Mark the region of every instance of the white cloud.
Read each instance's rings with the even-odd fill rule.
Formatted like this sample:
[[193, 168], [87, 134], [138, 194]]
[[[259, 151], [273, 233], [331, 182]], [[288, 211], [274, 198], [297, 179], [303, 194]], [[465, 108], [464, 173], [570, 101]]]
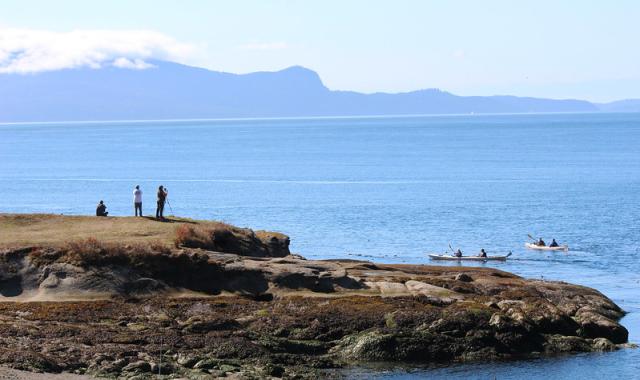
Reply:
[[245, 50], [278, 50], [285, 49], [289, 47], [286, 42], [276, 42], [258, 43], [252, 42], [254, 43], [250, 43], [243, 45], [239, 46], [240, 49]]
[[132, 60], [124, 57], [120, 57], [112, 61], [113, 66], [120, 68], [136, 69], [140, 70], [155, 67], [155, 66], [137, 58]]
[[160, 32], [141, 30], [79, 30], [68, 32], [56, 32], [40, 30], [6, 28], [0, 30], [0, 73], [31, 73], [81, 67], [99, 68], [110, 65], [122, 68], [137, 69], [146, 69], [154, 66], [144, 61], [150, 59], [180, 61], [191, 55], [194, 49], [193, 45], [182, 43]]

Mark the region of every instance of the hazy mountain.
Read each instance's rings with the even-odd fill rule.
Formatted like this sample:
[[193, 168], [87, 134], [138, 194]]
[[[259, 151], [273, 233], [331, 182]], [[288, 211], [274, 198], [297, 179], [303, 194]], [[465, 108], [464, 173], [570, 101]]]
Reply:
[[626, 99], [628, 100], [613, 101], [615, 102], [601, 104], [597, 104], [598, 108], [602, 111], [609, 112], [640, 112], [640, 99]]
[[507, 96], [458, 96], [435, 89], [393, 94], [385, 93], [366, 94], [344, 91], [331, 91], [325, 87], [317, 73], [302, 67], [293, 67], [277, 72], [259, 72], [241, 75], [213, 71], [162, 61], [153, 61], [155, 67], [143, 70], [123, 69], [110, 66], [99, 69], [82, 68], [29, 74], [0, 74], [0, 121], [108, 120], [127, 119], [221, 118], [230, 117], [343, 116], [350, 115], [497, 113], [566, 112], [598, 111], [602, 106], [579, 100], [556, 100]]

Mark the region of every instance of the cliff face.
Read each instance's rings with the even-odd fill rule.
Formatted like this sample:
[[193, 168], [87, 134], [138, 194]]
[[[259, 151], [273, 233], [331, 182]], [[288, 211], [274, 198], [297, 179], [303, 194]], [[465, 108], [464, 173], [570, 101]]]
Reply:
[[[314, 261], [293, 255], [278, 257], [289, 244], [285, 235], [242, 229], [223, 233], [218, 230], [178, 232], [176, 242], [188, 245], [104, 243], [91, 238], [62, 245], [4, 249], [0, 254], [0, 332], [4, 344], [0, 350], [0, 364], [28, 370], [80, 372], [113, 376], [156, 373], [171, 373], [192, 377], [240, 372], [248, 376], [316, 376], [325, 368], [372, 361], [418, 362], [503, 359], [569, 352], [614, 350], [627, 342], [627, 330], [616, 321], [624, 314], [618, 306], [596, 290], [559, 282], [528, 280], [495, 269], [409, 265], [385, 265], [353, 260]], [[228, 247], [235, 253], [221, 252], [229, 234], [236, 237]]]

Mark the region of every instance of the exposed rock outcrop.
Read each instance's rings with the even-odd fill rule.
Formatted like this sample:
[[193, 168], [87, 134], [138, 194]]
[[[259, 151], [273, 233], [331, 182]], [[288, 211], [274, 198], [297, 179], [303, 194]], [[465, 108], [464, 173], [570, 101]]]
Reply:
[[[63, 245], [4, 249], [0, 255], [0, 364], [33, 371], [90, 373], [111, 376], [148, 376], [152, 373], [172, 374], [191, 377], [243, 373], [248, 376], [316, 376], [325, 368], [372, 361], [418, 362], [499, 359], [584, 351], [611, 351], [627, 342], [628, 331], [617, 322], [624, 313], [615, 303], [594, 289], [558, 282], [528, 280], [496, 269], [405, 265], [389, 265], [349, 260], [315, 261], [292, 255], [277, 258], [289, 247], [285, 235], [231, 231], [230, 235], [197, 232], [188, 236], [203, 236], [206, 244], [174, 247], [158, 244], [102, 243], [92, 238]], [[213, 241], [217, 250], [227, 250], [233, 253], [210, 250]], [[268, 242], [275, 237], [272, 248], [263, 243]]]

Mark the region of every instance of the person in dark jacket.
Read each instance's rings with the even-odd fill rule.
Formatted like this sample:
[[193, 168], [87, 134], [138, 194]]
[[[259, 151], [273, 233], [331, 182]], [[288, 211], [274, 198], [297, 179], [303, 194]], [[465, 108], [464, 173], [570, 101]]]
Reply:
[[462, 257], [463, 255], [462, 251], [460, 249], [456, 249], [458, 250], [454, 252], [454, 256], [457, 257]]
[[97, 205], [96, 212], [96, 216], [100, 216], [104, 217], [108, 216], [108, 212], [106, 210], [107, 207], [106, 206], [103, 201], [104, 200], [100, 200], [99, 204]]
[[481, 249], [480, 254], [479, 252], [478, 257], [481, 257], [486, 258], [487, 256], [487, 254], [485, 250], [483, 249]]
[[559, 247], [559, 245], [554, 238], [553, 240], [552, 238], [552, 241], [549, 246], [550, 247]]
[[164, 209], [164, 207], [168, 193], [168, 191], [161, 185], [158, 190], [157, 195], [157, 204], [156, 215], [156, 219], [164, 219], [163, 213]]
[[541, 247], [545, 247], [546, 245], [546, 244], [542, 238], [539, 238], [539, 239], [536, 243], [537, 246]]

